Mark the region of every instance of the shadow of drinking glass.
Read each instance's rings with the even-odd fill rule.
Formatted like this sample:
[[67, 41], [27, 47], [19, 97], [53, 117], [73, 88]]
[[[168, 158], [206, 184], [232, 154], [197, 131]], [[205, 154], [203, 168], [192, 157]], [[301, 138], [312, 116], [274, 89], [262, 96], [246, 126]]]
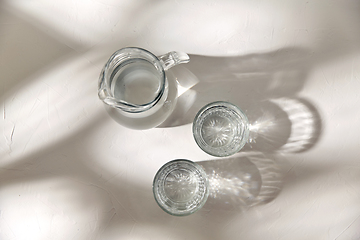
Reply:
[[283, 152], [302, 152], [307, 150], [316, 144], [320, 137], [322, 128], [322, 123], [319, 112], [317, 110], [311, 102], [303, 98], [291, 98], [286, 97], [282, 98], [274, 99], [262, 103], [257, 108], [253, 108], [247, 112], [250, 124], [250, 130], [249, 139], [242, 151], [251, 151], [272, 152], [276, 151]]
[[258, 205], [267, 203], [275, 199], [282, 189], [284, 172], [286, 164], [279, 156], [267, 155], [259, 153], [248, 155], [241, 155], [229, 158], [218, 160], [213, 160], [196, 162], [203, 167], [209, 178], [209, 197], [203, 209], [212, 209], [216, 210], [241, 212]]

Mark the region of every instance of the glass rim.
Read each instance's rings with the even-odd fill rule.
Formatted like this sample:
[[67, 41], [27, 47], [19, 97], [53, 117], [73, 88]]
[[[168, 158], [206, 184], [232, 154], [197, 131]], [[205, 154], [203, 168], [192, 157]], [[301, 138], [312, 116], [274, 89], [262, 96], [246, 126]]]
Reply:
[[[176, 159], [168, 162], [163, 165], [157, 172], [154, 177], [153, 182], [152, 188], [155, 201], [162, 210], [171, 215], [176, 216], [187, 216], [194, 213], [203, 207], [206, 202], [209, 195], [209, 182], [208, 177], [204, 169], [198, 164], [190, 160], [186, 159]], [[189, 210], [176, 212], [172, 212], [162, 204], [155, 191], [155, 186], [160, 174], [166, 167], [175, 163], [181, 163], [181, 162], [192, 166], [197, 170], [199, 171], [201, 176], [205, 177], [205, 192], [202, 199], [200, 200], [198, 205], [197, 205], [193, 208]]]
[[[204, 152], [212, 156], [217, 157], [227, 157], [232, 155], [238, 152], [243, 148], [247, 141], [249, 134], [249, 122], [247, 117], [243, 110], [236, 105], [232, 103], [225, 101], [215, 101], [207, 104], [200, 109], [197, 113], [193, 121], [192, 132], [193, 130], [193, 136], [196, 143]], [[243, 120], [245, 121], [245, 130], [244, 128], [245, 135], [243, 139], [246, 139], [246, 141], [241, 141], [241, 145], [240, 143], [237, 148], [233, 148], [236, 149], [223, 154], [217, 154], [212, 151], [210, 151], [205, 147], [208, 145], [205, 145], [201, 144], [200, 139], [203, 139], [203, 137], [201, 133], [201, 126], [198, 126], [197, 122], [205, 112], [209, 111], [211, 108], [220, 107], [222, 107], [229, 108], [235, 111], [238, 116], [239, 117]], [[206, 144], [205, 140], [202, 141], [204, 141]]]

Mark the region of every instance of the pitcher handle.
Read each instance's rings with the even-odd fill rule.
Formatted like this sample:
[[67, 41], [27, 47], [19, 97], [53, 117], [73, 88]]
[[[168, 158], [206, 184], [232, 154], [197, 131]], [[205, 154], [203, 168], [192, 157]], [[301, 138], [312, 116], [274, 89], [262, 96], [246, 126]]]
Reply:
[[173, 51], [166, 54], [159, 56], [158, 57], [163, 66], [164, 70], [167, 70], [176, 65], [184, 63], [188, 63], [190, 60], [189, 56], [186, 53]]

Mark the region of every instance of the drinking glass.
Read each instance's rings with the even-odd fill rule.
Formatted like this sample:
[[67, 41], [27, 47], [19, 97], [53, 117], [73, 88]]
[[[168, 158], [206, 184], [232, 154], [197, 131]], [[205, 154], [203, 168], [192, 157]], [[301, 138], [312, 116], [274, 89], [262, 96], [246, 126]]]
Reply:
[[222, 101], [209, 103], [198, 112], [193, 123], [193, 135], [196, 142], [201, 149], [212, 156], [221, 157], [229, 156], [234, 154], [241, 150], [247, 141], [249, 136], [249, 123], [247, 117], [239, 107], [231, 103]]
[[177, 98], [177, 83], [175, 77], [169, 77], [168, 69], [178, 64], [190, 62], [187, 53], [177, 52], [170, 52], [164, 55], [158, 57], [144, 49], [132, 47], [117, 50], [109, 59], [102, 70], [99, 78], [98, 95], [101, 100], [109, 106], [115, 108], [118, 112], [117, 120], [124, 126], [135, 129], [146, 129], [158, 126], [169, 116], [174, 109]]
[[169, 162], [162, 166], [155, 175], [153, 182], [153, 191], [156, 202], [165, 212], [175, 216], [185, 216], [193, 213], [201, 208], [205, 203], [209, 194], [208, 179], [206, 174], [202, 167], [192, 161], [183, 159], [178, 159]]

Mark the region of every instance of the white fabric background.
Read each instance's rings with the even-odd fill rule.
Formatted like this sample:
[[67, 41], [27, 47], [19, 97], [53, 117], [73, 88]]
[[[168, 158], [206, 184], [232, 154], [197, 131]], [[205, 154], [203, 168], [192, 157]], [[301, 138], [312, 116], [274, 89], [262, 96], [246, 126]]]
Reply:
[[[75, 239], [82, 240], [97, 239], [270, 239], [360, 239], [360, 234], [360, 110], [360, 14], [360, 4], [356, 1], [317, 1], [206, 0], [194, 1], [132, 0], [44, 1], [3, 0], [0, 4], [0, 106], [2, 114], [0, 124], [0, 240]], [[174, 115], [164, 126], [144, 131], [136, 131], [122, 127], [106, 112], [104, 106], [97, 96], [97, 82], [100, 71], [109, 56], [118, 49], [127, 46], [143, 47], [158, 55], [175, 50], [190, 53], [191, 63], [174, 68], [185, 85], [184, 94]], [[199, 162], [214, 173], [213, 181], [219, 184], [203, 209], [190, 216], [180, 218], [168, 215], [157, 206], [152, 195], [152, 179], [157, 170], [166, 162], [179, 157]], [[196, 145], [191, 134], [191, 119], [201, 106], [213, 100], [227, 100], [237, 104], [246, 111], [253, 125], [252, 141], [232, 159], [216, 159], [204, 153]], [[255, 201], [244, 194], [254, 185], [246, 186], [240, 178], [250, 174], [261, 189], [258, 199], [264, 201], [254, 206]]]

